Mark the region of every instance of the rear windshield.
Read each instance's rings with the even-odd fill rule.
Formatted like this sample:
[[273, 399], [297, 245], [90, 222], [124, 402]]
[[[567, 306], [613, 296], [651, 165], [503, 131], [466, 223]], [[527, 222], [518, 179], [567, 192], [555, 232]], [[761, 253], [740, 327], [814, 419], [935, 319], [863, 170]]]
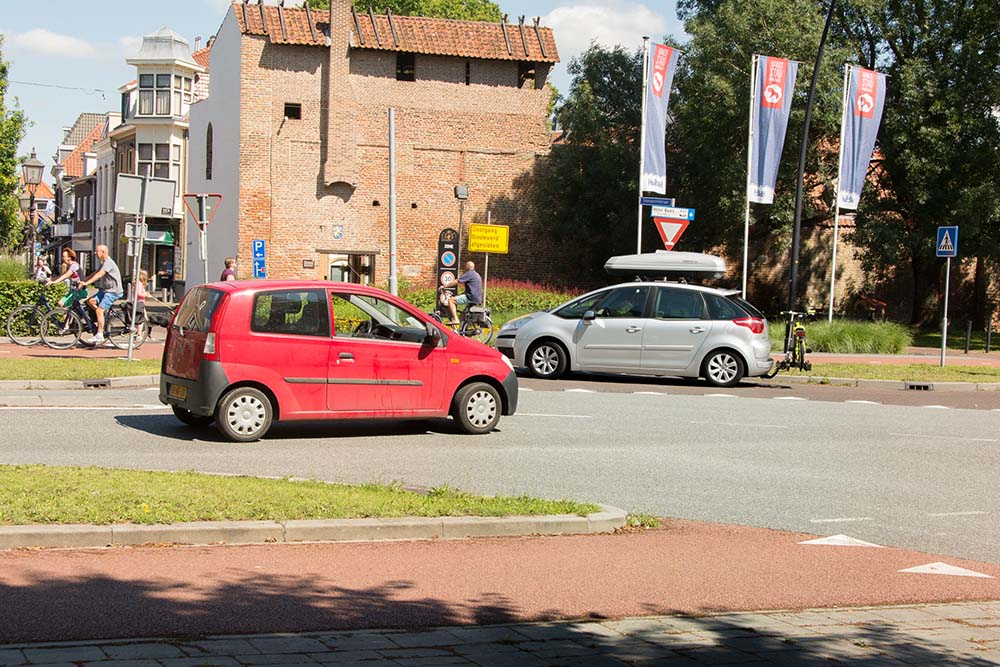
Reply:
[[763, 313], [747, 301], [736, 295], [728, 297], [730, 300], [736, 303], [746, 311], [750, 316], [762, 319], [766, 319]]
[[222, 292], [205, 287], [197, 287], [185, 296], [174, 320], [173, 326], [192, 331], [208, 332], [215, 312], [223, 296]]

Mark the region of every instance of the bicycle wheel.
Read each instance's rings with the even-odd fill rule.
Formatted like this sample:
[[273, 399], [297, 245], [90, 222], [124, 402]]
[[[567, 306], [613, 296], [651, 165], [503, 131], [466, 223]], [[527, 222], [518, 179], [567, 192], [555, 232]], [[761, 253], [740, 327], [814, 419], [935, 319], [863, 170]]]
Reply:
[[[127, 350], [130, 336], [129, 318], [123, 306], [114, 304], [105, 314], [105, 336], [115, 348]], [[140, 347], [148, 334], [148, 327], [142, 327], [136, 334], [133, 344], [133, 348]]]
[[41, 339], [40, 330], [42, 314], [38, 306], [25, 304], [17, 307], [10, 313], [6, 323], [6, 332], [11, 341], [18, 345], [29, 346], [37, 344]]
[[48, 346], [54, 349], [67, 349], [77, 344], [80, 339], [83, 329], [82, 322], [77, 314], [65, 308], [57, 308], [47, 313], [42, 319], [40, 332], [42, 341]]
[[491, 342], [493, 335], [492, 321], [487, 317], [482, 321], [473, 322], [469, 320], [463, 321], [458, 333], [463, 336], [473, 338], [487, 345]]
[[795, 342], [794, 355], [794, 360], [795, 366], [801, 370], [804, 370], [805, 360], [805, 342], [803, 338], [799, 338], [797, 337]]

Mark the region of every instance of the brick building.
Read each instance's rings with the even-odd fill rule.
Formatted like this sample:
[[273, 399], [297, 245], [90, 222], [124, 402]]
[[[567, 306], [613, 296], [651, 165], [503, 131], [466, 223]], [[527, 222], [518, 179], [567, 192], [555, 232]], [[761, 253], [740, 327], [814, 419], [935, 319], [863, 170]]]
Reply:
[[[240, 277], [252, 275], [252, 240], [265, 240], [269, 278], [324, 278], [386, 284], [388, 275], [389, 197], [388, 108], [395, 109], [397, 221], [397, 263], [399, 279], [430, 281], [434, 277], [438, 233], [446, 227], [458, 228], [459, 206], [453, 186], [468, 185], [463, 222], [485, 222], [488, 207], [496, 224], [511, 224], [511, 255], [490, 266], [517, 268], [517, 275], [544, 275], [544, 255], [524, 207], [523, 189], [537, 161], [547, 154], [550, 140], [547, 111], [551, 96], [547, 74], [559, 58], [551, 29], [531, 23], [508, 24], [355, 13], [349, 0], [332, 0], [329, 12], [259, 4], [233, 3], [220, 27], [211, 54], [211, 76], [209, 98], [191, 105], [189, 191], [222, 193], [224, 199], [208, 230], [208, 279], [217, 280], [226, 256], [237, 256]], [[205, 276], [195, 243], [187, 242], [187, 284], [199, 283]], [[197, 240], [197, 230], [189, 222], [188, 239]]]

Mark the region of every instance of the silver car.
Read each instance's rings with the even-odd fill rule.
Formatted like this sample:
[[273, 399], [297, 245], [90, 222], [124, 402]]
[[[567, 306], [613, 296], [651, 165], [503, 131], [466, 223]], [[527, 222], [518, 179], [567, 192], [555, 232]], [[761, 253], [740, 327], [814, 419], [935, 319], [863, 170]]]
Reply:
[[632, 282], [603, 288], [586, 294], [549, 311], [534, 313], [507, 322], [498, 333], [495, 347], [520, 367], [525, 367], [538, 378], [556, 379], [568, 371], [590, 371], [698, 378], [703, 377], [712, 385], [726, 387], [734, 386], [747, 376], [762, 376], [772, 368], [767, 322], [762, 313], [732, 291], [668, 282]]

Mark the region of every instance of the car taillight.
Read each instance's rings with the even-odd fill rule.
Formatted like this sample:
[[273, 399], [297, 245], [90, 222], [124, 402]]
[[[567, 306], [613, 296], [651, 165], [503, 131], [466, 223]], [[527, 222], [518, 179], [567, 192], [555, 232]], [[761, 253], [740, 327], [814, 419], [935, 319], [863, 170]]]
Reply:
[[759, 318], [749, 317], [738, 318], [731, 321], [735, 324], [750, 329], [753, 334], [762, 334], [764, 331], [764, 320]]
[[216, 335], [213, 331], [206, 334], [203, 352], [204, 357], [214, 357], [216, 354]]

